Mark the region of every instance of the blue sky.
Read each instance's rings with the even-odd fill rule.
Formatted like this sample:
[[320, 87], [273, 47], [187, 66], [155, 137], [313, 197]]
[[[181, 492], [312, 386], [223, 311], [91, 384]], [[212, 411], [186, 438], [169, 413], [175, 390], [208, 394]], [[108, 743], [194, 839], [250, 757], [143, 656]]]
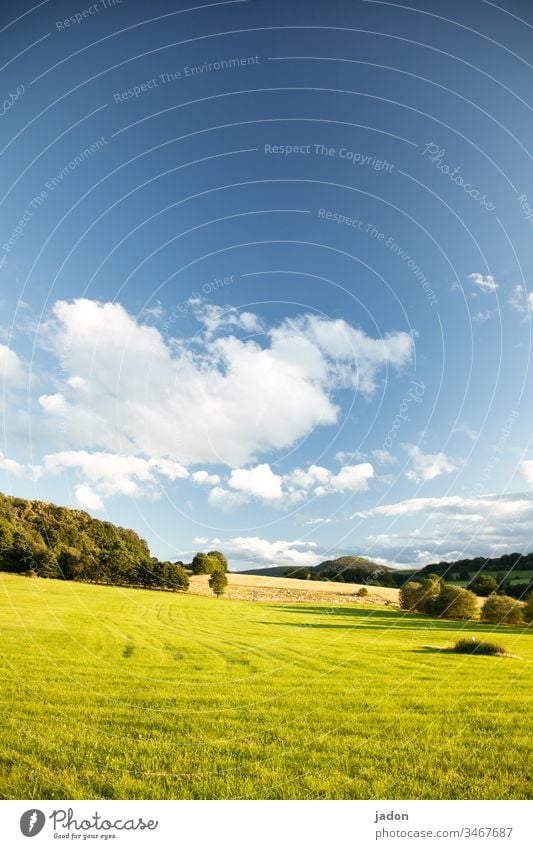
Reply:
[[160, 557], [180, 557], [215, 546], [227, 551], [235, 569], [261, 565], [309, 565], [352, 552], [399, 565], [532, 548], [531, 348], [533, 191], [531, 154], [532, 10], [527, 2], [487, 3], [302, 2], [152, 3], [50, 3], [3, 3], [0, 31], [4, 44], [2, 138], [0, 370], [3, 406], [0, 487], [3, 492], [65, 504], [137, 530]]

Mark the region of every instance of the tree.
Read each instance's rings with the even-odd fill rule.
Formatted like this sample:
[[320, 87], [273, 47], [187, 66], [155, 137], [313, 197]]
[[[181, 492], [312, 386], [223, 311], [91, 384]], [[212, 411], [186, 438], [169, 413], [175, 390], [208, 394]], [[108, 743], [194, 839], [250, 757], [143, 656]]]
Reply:
[[227, 559], [223, 553], [216, 550], [207, 552], [207, 556], [213, 558], [219, 561], [220, 564], [225, 572], [228, 570], [228, 563]]
[[438, 597], [435, 601], [433, 607], [433, 612], [444, 618], [457, 619], [471, 619], [477, 614], [477, 598], [474, 593], [466, 589], [450, 584], [444, 584]]
[[424, 613], [431, 614], [435, 612], [437, 601], [440, 596], [445, 585], [441, 578], [434, 574], [432, 574], [423, 580], [415, 605], [417, 610]]
[[217, 598], [224, 594], [228, 581], [225, 571], [221, 568], [215, 568], [211, 574], [209, 580], [209, 585], [213, 592], [217, 597]]
[[513, 598], [503, 595], [492, 594], [487, 599], [483, 606], [481, 615], [482, 621], [494, 624], [521, 624], [523, 621], [523, 606]]
[[222, 568], [218, 559], [202, 552], [198, 552], [192, 560], [191, 567], [193, 574], [212, 574], [215, 568]]
[[400, 590], [400, 606], [402, 610], [416, 610], [420, 596], [420, 592], [422, 588], [422, 583], [410, 581], [404, 584]]
[[182, 563], [173, 563], [166, 561], [161, 564], [161, 585], [166, 588], [174, 590], [181, 590], [186, 591], [189, 586], [189, 579], [187, 573], [184, 568]]
[[493, 576], [486, 574], [479, 574], [469, 584], [468, 589], [475, 593], [477, 595], [483, 597], [487, 597], [496, 591], [498, 584]]

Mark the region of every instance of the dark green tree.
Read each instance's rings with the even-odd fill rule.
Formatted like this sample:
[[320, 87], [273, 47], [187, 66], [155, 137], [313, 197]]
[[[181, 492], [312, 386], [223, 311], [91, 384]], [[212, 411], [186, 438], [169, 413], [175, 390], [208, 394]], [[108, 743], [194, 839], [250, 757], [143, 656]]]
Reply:
[[224, 571], [228, 571], [228, 563], [227, 559], [223, 553], [217, 550], [212, 550], [207, 553], [207, 556], [214, 558], [219, 562]]
[[468, 589], [477, 595], [483, 597], [487, 597], [496, 591], [498, 584], [494, 577], [490, 575], [482, 573], [474, 578], [469, 584]]
[[205, 553], [199, 552], [194, 557], [191, 564], [191, 569], [194, 574], [211, 574], [217, 568], [221, 569], [222, 567], [217, 558], [212, 557]]
[[215, 568], [211, 574], [209, 580], [209, 585], [213, 592], [217, 597], [217, 598], [224, 594], [228, 581], [226, 573], [222, 568]]
[[493, 594], [487, 598], [483, 606], [481, 615], [482, 621], [494, 624], [509, 624], [518, 625], [523, 622], [523, 605], [512, 598], [504, 595]]

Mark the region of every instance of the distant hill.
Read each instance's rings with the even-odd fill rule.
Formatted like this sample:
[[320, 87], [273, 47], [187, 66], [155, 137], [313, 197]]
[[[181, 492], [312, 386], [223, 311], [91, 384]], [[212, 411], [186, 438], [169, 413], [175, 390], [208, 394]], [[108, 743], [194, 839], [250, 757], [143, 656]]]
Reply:
[[389, 567], [382, 566], [366, 558], [353, 555], [348, 555], [331, 560], [321, 562], [315, 566], [303, 567], [294, 567], [280, 566], [257, 569], [245, 570], [242, 574], [256, 575], [302, 579], [330, 580], [360, 584], [361, 583], [371, 583], [377, 586], [400, 586], [404, 579], [399, 584], [393, 579], [394, 570]]
[[147, 544], [135, 531], [93, 518], [84, 511], [57, 506], [49, 503], [6, 496], [0, 493], [0, 570], [4, 571], [41, 577], [133, 586], [183, 588], [188, 581], [181, 564], [163, 563], [151, 557]]

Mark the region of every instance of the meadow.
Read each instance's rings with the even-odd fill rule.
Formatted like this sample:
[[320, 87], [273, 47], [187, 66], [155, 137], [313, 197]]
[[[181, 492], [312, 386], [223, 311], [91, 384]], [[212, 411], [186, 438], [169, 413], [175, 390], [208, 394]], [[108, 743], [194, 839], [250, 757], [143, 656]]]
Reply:
[[[0, 792], [4, 798], [57, 799], [109, 798], [314, 799], [516, 799], [531, 798], [533, 763], [531, 749], [533, 633], [518, 628], [440, 621], [378, 605], [280, 604], [101, 586], [0, 574], [1, 670]], [[514, 657], [465, 656], [438, 651], [465, 636], [496, 638]]]

